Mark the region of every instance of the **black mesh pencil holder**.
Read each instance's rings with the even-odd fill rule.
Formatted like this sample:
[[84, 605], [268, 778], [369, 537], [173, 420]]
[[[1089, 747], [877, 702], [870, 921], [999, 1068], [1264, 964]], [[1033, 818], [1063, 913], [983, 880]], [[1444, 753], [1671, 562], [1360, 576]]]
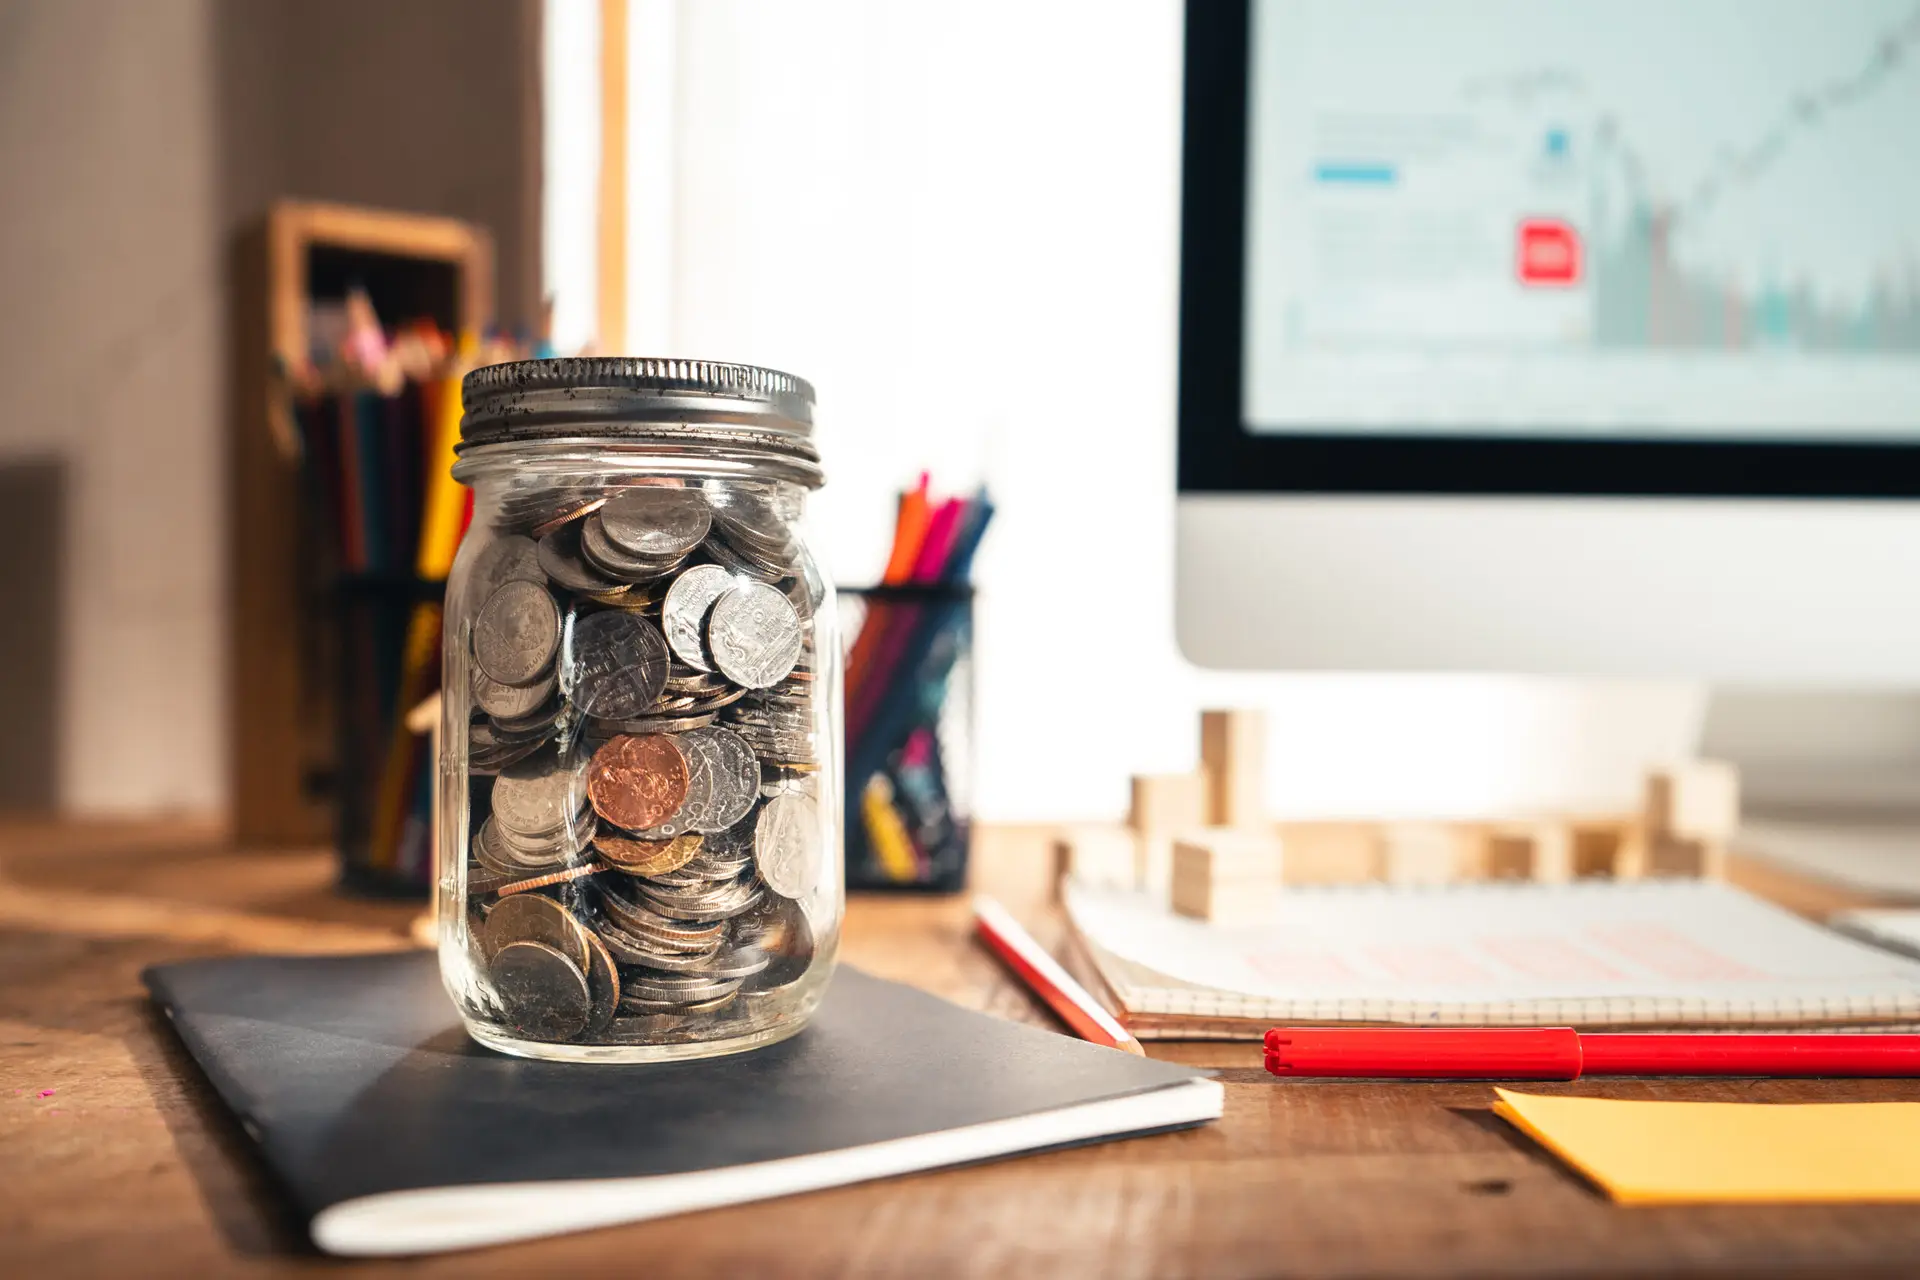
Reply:
[[965, 885], [971, 828], [972, 752], [972, 587], [936, 584], [839, 589], [844, 635], [852, 638], [846, 661], [846, 875], [849, 889], [956, 891]]

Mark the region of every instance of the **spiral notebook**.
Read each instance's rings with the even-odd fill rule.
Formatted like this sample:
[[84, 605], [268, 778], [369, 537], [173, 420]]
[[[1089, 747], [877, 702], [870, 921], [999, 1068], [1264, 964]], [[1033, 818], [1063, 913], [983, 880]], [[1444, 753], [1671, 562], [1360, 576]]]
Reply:
[[1234, 930], [1174, 915], [1161, 900], [1144, 893], [1069, 884], [1066, 903], [1078, 942], [1117, 1016], [1142, 1038], [1255, 1038], [1272, 1025], [1328, 1023], [1781, 1029], [1862, 1026], [1888, 1030], [1920, 1022], [1920, 962], [1833, 932], [1719, 882], [1690, 880], [1584, 881], [1563, 884], [1493, 882], [1419, 888], [1379, 885], [1289, 887], [1266, 923]]

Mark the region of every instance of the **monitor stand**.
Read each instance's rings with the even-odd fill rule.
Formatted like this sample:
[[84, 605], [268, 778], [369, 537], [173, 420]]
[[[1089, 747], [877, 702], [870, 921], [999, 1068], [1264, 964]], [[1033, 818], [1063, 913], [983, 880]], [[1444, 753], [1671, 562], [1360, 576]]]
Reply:
[[1743, 817], [1738, 847], [1746, 853], [1847, 890], [1869, 895], [1920, 899], [1920, 692], [1792, 691], [1716, 688], [1709, 699], [1700, 755], [1732, 761], [1741, 768]]

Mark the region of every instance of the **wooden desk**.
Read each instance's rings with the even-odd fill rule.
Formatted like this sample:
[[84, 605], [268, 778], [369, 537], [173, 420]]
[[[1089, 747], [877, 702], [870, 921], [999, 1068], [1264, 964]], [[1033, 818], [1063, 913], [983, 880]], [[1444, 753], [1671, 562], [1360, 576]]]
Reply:
[[[355, 1264], [355, 1274], [460, 1275], [532, 1274], [761, 1275], [1204, 1276], [1279, 1275], [1914, 1274], [1920, 1271], [1920, 1207], [1615, 1208], [1491, 1115], [1488, 1086], [1280, 1082], [1264, 1075], [1255, 1045], [1181, 1045], [1155, 1051], [1224, 1069], [1226, 1117], [1201, 1130], [928, 1174], [609, 1230], [423, 1260]], [[231, 949], [339, 951], [399, 944], [412, 907], [336, 899], [326, 856], [218, 853], [204, 828], [44, 826], [0, 832], [0, 1272], [23, 1276], [340, 1274], [282, 1216], [243, 1137], [145, 999], [136, 975], [145, 964]], [[949, 899], [858, 899], [848, 913], [846, 961], [1009, 1017], [1048, 1020], [968, 939], [965, 902]], [[1540, 1087], [1584, 1094], [1782, 1101], [1920, 1099], [1911, 1082], [1623, 1081]], [[1044, 906], [1044, 844], [1038, 832], [1003, 831], [985, 841], [978, 879], [1046, 933], [1060, 927]]]

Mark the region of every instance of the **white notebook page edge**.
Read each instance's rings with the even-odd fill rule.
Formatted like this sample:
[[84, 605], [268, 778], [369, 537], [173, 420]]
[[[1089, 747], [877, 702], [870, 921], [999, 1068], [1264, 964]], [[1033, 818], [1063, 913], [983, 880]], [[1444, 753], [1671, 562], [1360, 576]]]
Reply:
[[1192, 1079], [1124, 1096], [970, 1126], [802, 1156], [686, 1173], [622, 1178], [508, 1183], [417, 1189], [356, 1198], [323, 1209], [311, 1223], [311, 1237], [322, 1251], [341, 1256], [398, 1256], [458, 1250], [646, 1220], [1024, 1153], [1052, 1147], [1219, 1119], [1225, 1102], [1223, 1085], [1213, 1079]]

